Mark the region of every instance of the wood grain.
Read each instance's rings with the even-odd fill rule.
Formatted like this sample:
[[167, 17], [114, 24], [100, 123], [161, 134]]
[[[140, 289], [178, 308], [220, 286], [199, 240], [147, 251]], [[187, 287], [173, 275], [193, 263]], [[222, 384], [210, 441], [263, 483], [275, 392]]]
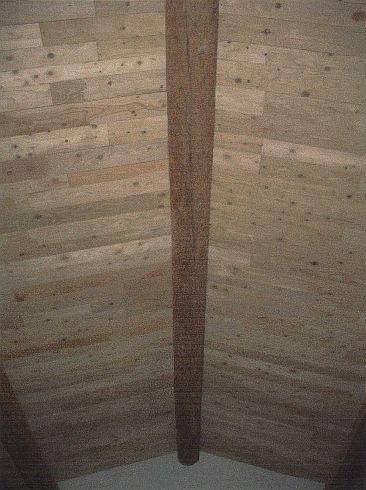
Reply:
[[93, 0], [54, 0], [50, 2], [47, 0], [2, 0], [0, 7], [0, 25], [13, 24], [24, 24], [50, 20], [81, 18], [86, 17], [92, 17], [95, 13]]
[[14, 383], [34, 438], [43, 452], [47, 465], [58, 480], [175, 451], [171, 309], [171, 252], [167, 134], [164, 19], [164, 3], [152, 1], [111, 2], [107, 1], [19, 0], [2, 3], [0, 27], [0, 148], [1, 255], [0, 260], [1, 337], [6, 368]]
[[38, 24], [26, 24], [22, 25], [12, 25], [0, 26], [0, 50], [8, 50], [26, 48], [38, 47], [42, 47], [42, 43], [40, 30]]
[[[6, 369], [35, 439], [51, 472], [60, 480], [175, 451], [173, 371], [171, 247], [165, 54], [165, 2], [158, 0], [9, 0], [0, 2], [0, 250], [0, 332]], [[201, 446], [207, 451], [300, 477], [327, 481], [334, 476], [350, 442], [353, 424], [365, 399], [365, 348], [366, 138], [365, 99], [366, 81], [365, 4], [359, 0], [220, 0], [215, 137], [211, 202]], [[206, 131], [211, 112], [202, 114], [206, 98], [193, 105], [192, 114], [200, 114], [200, 130]], [[17, 484], [22, 485], [6, 455], [3, 461]], [[202, 43], [194, 60], [207, 59]], [[207, 178], [200, 192], [207, 203]], [[183, 108], [188, 100], [178, 93], [177, 100]]]
[[203, 351], [205, 316], [211, 174], [213, 153], [214, 109], [218, 17], [218, 1], [183, 1], [168, 1], [166, 14], [167, 32], [167, 75], [169, 151], [172, 231], [173, 291], [174, 368], [175, 404], [178, 458], [184, 464], [192, 464], [199, 460], [203, 363]]
[[288, 474], [323, 481], [334, 475], [344, 450], [348, 447], [353, 424], [364, 399], [366, 374], [364, 360], [366, 344], [364, 303], [365, 293], [364, 235], [366, 206], [364, 191], [366, 129], [364, 99], [366, 81], [364, 41], [366, 22], [353, 20], [353, 14], [360, 7], [350, 2], [325, 1], [321, 3], [284, 0], [279, 2], [242, 0], [225, 0], [221, 3], [216, 122], [211, 211], [202, 423], [202, 446], [205, 450]]

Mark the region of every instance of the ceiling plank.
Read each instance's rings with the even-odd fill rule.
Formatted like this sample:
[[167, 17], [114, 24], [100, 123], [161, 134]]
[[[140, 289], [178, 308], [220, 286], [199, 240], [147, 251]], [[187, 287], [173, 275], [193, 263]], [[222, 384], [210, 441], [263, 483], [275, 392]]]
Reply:
[[194, 464], [199, 458], [204, 340], [210, 200], [214, 130], [218, 24], [218, 0], [167, 0], [166, 12], [167, 78], [169, 157], [171, 200], [173, 281], [174, 377], [178, 460], [184, 464]]
[[366, 404], [364, 404], [361, 409], [354, 425], [354, 428], [351, 435], [351, 443], [333, 478], [325, 485], [325, 490], [364, 490], [366, 487]]
[[4, 369], [0, 365], [0, 403], [1, 425], [1, 441], [5, 449], [11, 458], [15, 467], [19, 472], [28, 488], [35, 488], [39, 490], [50, 489], [55, 490], [59, 488], [50, 473], [43, 459], [40, 449], [35, 443], [34, 439], [24, 414], [10, 383]]

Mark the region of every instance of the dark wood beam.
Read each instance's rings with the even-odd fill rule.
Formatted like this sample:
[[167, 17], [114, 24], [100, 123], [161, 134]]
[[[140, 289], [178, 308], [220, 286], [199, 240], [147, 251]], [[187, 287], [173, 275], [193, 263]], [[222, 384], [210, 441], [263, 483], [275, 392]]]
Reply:
[[351, 440], [349, 448], [346, 450], [343, 458], [334, 476], [325, 486], [325, 490], [366, 490], [366, 404], [362, 407], [351, 434]]
[[36, 444], [24, 414], [11, 385], [4, 369], [0, 365], [0, 402], [1, 442], [22, 478], [27, 488], [40, 490], [49, 489], [57, 489], [59, 488], [50, 473], [44, 461], [40, 450]]
[[218, 0], [166, 0], [166, 32], [169, 157], [172, 231], [173, 295], [174, 367], [175, 408], [178, 458], [182, 464], [194, 464], [199, 458], [204, 342], [210, 202], [214, 130], [218, 24]]

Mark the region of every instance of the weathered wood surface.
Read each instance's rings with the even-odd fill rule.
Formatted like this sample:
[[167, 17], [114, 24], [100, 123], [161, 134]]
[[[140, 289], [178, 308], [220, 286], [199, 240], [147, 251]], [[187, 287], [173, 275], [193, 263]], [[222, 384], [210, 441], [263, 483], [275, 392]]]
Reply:
[[178, 458], [184, 464], [193, 464], [199, 459], [204, 345], [210, 201], [214, 132], [215, 98], [218, 22], [218, 1], [168, 0], [166, 7], [167, 84], [170, 183], [172, 236], [174, 363], [175, 412], [176, 417]]
[[339, 454], [348, 444], [350, 431], [365, 396], [366, 376], [365, 359], [366, 339], [365, 318], [366, 270], [365, 266], [366, 84], [366, 28], [364, 2], [282, 0], [278, 2], [263, 0], [222, 0], [220, 13], [217, 106], [211, 213], [203, 411], [203, 448], [220, 454], [294, 475], [326, 481], [339, 461]]
[[134, 0], [127, 2], [75, 0], [18, 0], [0, 3], [0, 229], [1, 341], [6, 369], [21, 397], [24, 412], [52, 472], [59, 480], [175, 451], [172, 344], [171, 252], [166, 100], [164, 6], [162, 2]]
[[[59, 480], [175, 450], [172, 345], [172, 299], [168, 156], [167, 147], [164, 2], [156, 0], [109, 1], [20, 0], [0, 2], [0, 113], [0, 211], [2, 304], [0, 310], [6, 368], [52, 473]], [[333, 474], [364, 398], [365, 374], [365, 186], [366, 150], [365, 119], [366, 27], [364, 2], [329, 0], [222, 0], [219, 24], [216, 117], [206, 331], [202, 441], [204, 449], [280, 471], [324, 481]]]

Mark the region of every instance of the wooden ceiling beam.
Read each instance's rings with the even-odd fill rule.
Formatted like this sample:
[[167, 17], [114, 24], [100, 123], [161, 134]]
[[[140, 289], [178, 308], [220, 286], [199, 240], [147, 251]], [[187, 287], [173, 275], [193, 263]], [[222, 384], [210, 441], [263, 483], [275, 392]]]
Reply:
[[23, 479], [27, 488], [42, 490], [56, 490], [59, 488], [49, 471], [44, 461], [43, 457], [39, 448], [36, 444], [24, 414], [4, 369], [0, 365], [0, 421], [1, 425], [0, 430], [1, 441], [5, 449], [12, 460], [15, 467]]
[[349, 447], [334, 476], [330, 481], [326, 483], [324, 490], [366, 490], [366, 404], [364, 404], [360, 411], [354, 426], [351, 436], [351, 442]]
[[168, 0], [166, 6], [167, 89], [168, 101], [168, 124], [172, 235], [173, 293], [174, 371], [175, 405], [178, 459], [184, 464], [194, 464], [199, 458], [205, 319], [210, 200], [214, 133], [218, 22], [218, 0]]

